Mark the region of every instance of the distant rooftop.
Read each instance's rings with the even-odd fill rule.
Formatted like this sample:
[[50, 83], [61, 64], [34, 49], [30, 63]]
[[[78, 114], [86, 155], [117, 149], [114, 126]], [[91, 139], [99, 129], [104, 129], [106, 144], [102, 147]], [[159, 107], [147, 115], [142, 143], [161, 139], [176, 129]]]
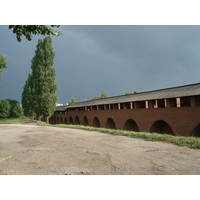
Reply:
[[200, 83], [195, 83], [197, 84], [193, 84], [176, 87], [169, 88], [151, 91], [143, 92], [134, 94], [111, 97], [95, 100], [84, 101], [82, 102], [78, 102], [70, 106], [62, 106], [56, 107], [56, 111], [63, 111], [67, 109], [68, 108], [82, 107], [89, 106], [101, 105], [106, 104], [125, 103], [126, 102], [135, 102], [139, 101], [152, 100], [160, 99], [175, 98], [180, 97], [193, 96], [200, 95]]

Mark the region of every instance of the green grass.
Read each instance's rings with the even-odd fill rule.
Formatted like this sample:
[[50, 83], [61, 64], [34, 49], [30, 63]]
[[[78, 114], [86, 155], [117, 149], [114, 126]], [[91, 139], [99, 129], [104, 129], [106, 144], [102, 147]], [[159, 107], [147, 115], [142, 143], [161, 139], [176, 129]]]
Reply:
[[19, 124], [23, 123], [23, 119], [19, 118], [4, 118], [6, 119], [2, 118], [4, 119], [0, 119], [0, 124], [18, 124], [21, 123]]
[[[109, 134], [116, 135], [127, 136], [133, 138], [137, 138], [142, 139], [148, 141], [160, 141], [162, 142], [174, 144], [180, 146], [184, 146], [196, 149], [200, 149], [200, 138], [190, 137], [176, 136], [165, 134], [154, 133], [140, 132], [129, 131], [117, 130], [102, 128], [98, 128], [86, 126], [76, 125], [66, 125], [62, 124], [56, 125], [48, 125], [49, 126], [64, 128], [68, 128], [79, 129], [90, 131], [95, 131]], [[38, 123], [38, 125], [42, 125], [44, 126], [47, 124], [43, 123], [43, 124]]]
[[30, 119], [24, 116], [19, 117], [21, 118], [0, 118], [0, 124], [24, 124], [28, 121], [29, 122], [33, 122], [37, 123], [38, 121]]
[[67, 128], [80, 129], [90, 131], [95, 131], [104, 133], [108, 134], [125, 136], [133, 138], [137, 138], [142, 139], [148, 141], [160, 141], [162, 142], [174, 144], [180, 146], [184, 146], [196, 149], [200, 149], [200, 138], [190, 137], [175, 136], [164, 134], [155, 133], [137, 132], [129, 131], [117, 130], [102, 128], [98, 128], [86, 126], [78, 125], [66, 125], [62, 124], [54, 125], [48, 124], [44, 122], [33, 120], [31, 120], [25, 117], [20, 117], [22, 118], [12, 119], [13, 118], [5, 119], [0, 119], [0, 124], [14, 124], [19, 123], [23, 124], [25, 120], [29, 120], [37, 123], [37, 125], [42, 126], [50, 126], [54, 127]]

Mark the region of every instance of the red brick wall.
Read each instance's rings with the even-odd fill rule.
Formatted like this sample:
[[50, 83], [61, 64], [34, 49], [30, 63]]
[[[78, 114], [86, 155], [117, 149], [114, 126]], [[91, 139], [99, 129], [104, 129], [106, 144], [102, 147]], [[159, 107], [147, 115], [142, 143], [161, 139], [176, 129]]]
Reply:
[[61, 123], [54, 120], [54, 116], [58, 117], [62, 117], [64, 123], [65, 118], [67, 119], [67, 123], [69, 123], [69, 118], [71, 115], [74, 125], [76, 116], [78, 117], [80, 124], [83, 124], [83, 119], [85, 115], [88, 120], [89, 126], [92, 126], [93, 120], [96, 116], [99, 119], [101, 127], [106, 127], [106, 122], [109, 117], [114, 120], [117, 129], [123, 129], [125, 124], [128, 119], [133, 119], [136, 123], [138, 125], [139, 131], [150, 132], [151, 128], [155, 121], [162, 120], [170, 126], [172, 130], [174, 135], [191, 136], [192, 132], [200, 123], [200, 107], [182, 107], [178, 108], [177, 107], [173, 108], [153, 108], [145, 109], [147, 108], [137, 109], [132, 109], [110, 110], [101, 110], [79, 111], [68, 111], [67, 113], [63, 113], [55, 112], [50, 121], [52, 123]]

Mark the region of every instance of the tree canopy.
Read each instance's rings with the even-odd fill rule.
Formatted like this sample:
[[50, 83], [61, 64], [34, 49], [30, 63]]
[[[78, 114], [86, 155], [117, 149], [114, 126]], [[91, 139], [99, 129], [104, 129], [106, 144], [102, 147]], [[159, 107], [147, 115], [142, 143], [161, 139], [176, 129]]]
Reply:
[[139, 92], [136, 90], [132, 91], [134, 92], [126, 92], [126, 94], [124, 95], [136, 94]]
[[75, 103], [77, 103], [77, 99], [73, 97], [72, 98], [71, 102], [67, 102], [69, 103], [69, 106]]
[[13, 99], [0, 99], [0, 118], [17, 118], [21, 116], [22, 116], [23, 112], [22, 108], [18, 101]]
[[109, 97], [108, 96], [103, 89], [101, 92], [101, 95], [97, 96], [94, 97], [89, 100], [95, 100], [105, 98]]
[[0, 118], [8, 118], [10, 114], [10, 105], [8, 101], [9, 100], [4, 99], [0, 99]]
[[8, 67], [7, 64], [6, 58], [2, 55], [0, 55], [0, 77], [2, 73], [2, 69], [4, 69]]
[[22, 108], [18, 101], [13, 99], [7, 99], [8, 103], [9, 101], [10, 107], [10, 113], [9, 117], [12, 118], [20, 118], [18, 117], [22, 116], [23, 112]]
[[36, 115], [33, 108], [32, 97], [32, 90], [31, 92], [32, 88], [31, 85], [32, 77], [32, 73], [30, 73], [27, 80], [26, 81], [26, 82], [23, 89], [22, 96], [22, 104], [24, 111], [24, 115], [28, 117], [32, 118]]
[[[61, 32], [55, 30], [45, 25], [9, 25], [9, 29], [11, 29], [14, 31], [12, 32], [16, 34], [17, 41], [20, 42], [22, 41], [22, 36], [25, 36], [28, 41], [31, 41], [32, 39], [32, 35], [39, 35], [37, 34], [44, 35], [53, 35], [57, 36], [61, 34]], [[51, 25], [51, 27], [60, 27], [60, 25]]]

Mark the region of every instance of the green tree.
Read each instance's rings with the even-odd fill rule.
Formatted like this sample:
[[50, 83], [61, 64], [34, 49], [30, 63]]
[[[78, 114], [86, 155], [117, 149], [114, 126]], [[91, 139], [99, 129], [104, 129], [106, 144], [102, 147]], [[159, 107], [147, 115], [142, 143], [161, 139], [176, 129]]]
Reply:
[[105, 98], [109, 97], [108, 96], [103, 89], [101, 92], [101, 95], [97, 96], [94, 97], [89, 100], [95, 100]]
[[26, 116], [32, 118], [33, 118], [37, 115], [34, 112], [32, 98], [31, 83], [32, 77], [32, 73], [30, 73], [27, 80], [26, 81], [26, 82], [23, 89], [22, 96], [22, 105], [25, 117]]
[[136, 94], [139, 92], [136, 90], [132, 91], [134, 92], [126, 92], [126, 94], [124, 95]]
[[49, 120], [49, 118], [54, 112], [57, 99], [57, 95], [55, 95], [56, 89], [57, 91], [57, 86], [55, 83], [56, 72], [54, 68], [52, 67], [54, 63], [55, 52], [53, 51], [52, 42], [51, 38], [48, 36], [43, 40], [39, 39], [35, 53], [35, 55], [32, 60], [32, 74], [30, 79], [28, 83], [28, 87], [30, 87], [29, 92], [25, 91], [25, 95], [26, 97], [27, 93], [31, 92], [31, 96], [30, 101], [31, 102], [27, 103], [27, 109], [29, 105], [30, 105], [39, 121], [43, 117], [46, 122], [50, 121]]
[[[59, 31], [55, 31], [55, 30], [45, 25], [9, 25], [9, 29], [13, 29], [13, 33], [15, 33], [17, 38], [18, 42], [20, 42], [22, 41], [22, 37], [23, 35], [25, 36], [27, 40], [31, 41], [32, 39], [32, 35], [39, 35], [37, 34], [44, 35], [55, 35], [57, 36], [61, 34]], [[60, 27], [60, 25], [51, 25], [51, 27]]]
[[17, 100], [11, 99], [5, 99], [9, 102], [10, 106], [10, 112], [9, 117], [12, 118], [20, 118], [18, 117], [22, 116], [23, 112], [23, 110], [20, 104]]
[[9, 100], [4, 99], [0, 99], [0, 118], [8, 118], [10, 115], [10, 105], [8, 101]]
[[72, 98], [71, 102], [67, 102], [69, 103], [69, 106], [75, 103], [77, 103], [77, 99], [73, 97]]
[[0, 55], [0, 77], [2, 73], [2, 69], [4, 69], [8, 67], [7, 64], [6, 58], [2, 55]]

